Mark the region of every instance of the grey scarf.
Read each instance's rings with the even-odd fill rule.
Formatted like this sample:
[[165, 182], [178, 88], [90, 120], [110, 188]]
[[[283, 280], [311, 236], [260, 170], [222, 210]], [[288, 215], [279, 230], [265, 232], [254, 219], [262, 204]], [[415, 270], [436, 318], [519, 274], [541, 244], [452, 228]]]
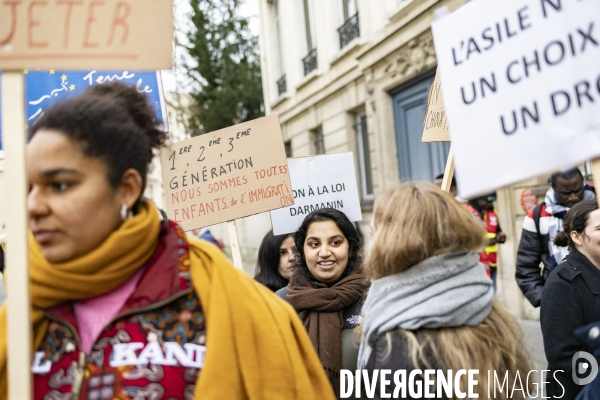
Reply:
[[433, 257], [427, 259], [404, 272], [373, 281], [362, 309], [363, 319], [363, 339], [359, 351], [358, 368], [363, 369], [369, 359], [373, 347], [380, 336], [386, 332], [399, 328], [407, 330], [416, 330], [420, 328], [436, 328], [478, 325], [487, 317], [491, 309], [494, 293], [491, 280], [487, 277], [484, 265], [479, 262], [479, 254], [464, 250]]

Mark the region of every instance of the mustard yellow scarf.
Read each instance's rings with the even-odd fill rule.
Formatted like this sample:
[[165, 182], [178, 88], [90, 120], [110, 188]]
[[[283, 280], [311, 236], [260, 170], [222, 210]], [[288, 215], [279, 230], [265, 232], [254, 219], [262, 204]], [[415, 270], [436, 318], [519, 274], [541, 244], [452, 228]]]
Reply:
[[[322, 368], [303, 327], [292, 308], [241, 271], [234, 269], [220, 250], [205, 241], [190, 239], [190, 271], [192, 283], [200, 299], [206, 320], [207, 332], [207, 352], [204, 366], [197, 383], [195, 399], [334, 399], [333, 394]], [[42, 256], [39, 247], [31, 237], [29, 245], [30, 286], [33, 309], [31, 314], [34, 336], [33, 348], [38, 349], [47, 331], [48, 323], [40, 310], [63, 302], [89, 298], [111, 291], [126, 282], [151, 256], [156, 248], [160, 226], [158, 214], [150, 203], [143, 203], [138, 214], [123, 223], [120, 228], [111, 234], [100, 247], [80, 258], [62, 264], [50, 264]], [[6, 303], [0, 310], [0, 399], [7, 399], [7, 370]]]

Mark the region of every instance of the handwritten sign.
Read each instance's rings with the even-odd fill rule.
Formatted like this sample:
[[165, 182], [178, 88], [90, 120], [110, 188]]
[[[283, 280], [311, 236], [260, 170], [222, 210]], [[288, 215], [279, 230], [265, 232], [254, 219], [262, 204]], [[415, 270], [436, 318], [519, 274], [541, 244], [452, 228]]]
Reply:
[[178, 222], [186, 231], [207, 226], [286, 206], [294, 203], [278, 115], [272, 115], [168, 145], [161, 149], [160, 156], [167, 214], [173, 220]]
[[431, 87], [428, 99], [428, 104], [424, 121], [423, 128], [422, 142], [431, 142], [450, 141], [448, 126], [445, 109], [443, 103], [440, 77], [437, 71], [436, 75]]
[[[24, 71], [26, 91], [26, 98], [25, 102], [26, 116], [25, 127], [27, 128], [35, 123], [49, 107], [58, 101], [63, 101], [83, 93], [88, 87], [106, 82], [119, 81], [136, 87], [138, 91], [145, 94], [155, 111], [158, 120], [162, 122], [162, 129], [168, 130], [166, 107], [160, 77], [160, 72], [134, 71], [99, 71], [95, 70], [83, 71], [66, 71], [50, 69], [43, 71]], [[2, 157], [2, 148], [0, 143], [0, 157]], [[0, 139], [2, 134], [0, 127]]]
[[53, 68], [72, 69], [75, 63], [78, 68], [122, 69], [154, 70], [171, 68], [171, 44], [173, 37], [172, 10], [172, 0], [80, 0], [76, 1], [24, 0], [0, 1], [0, 69]]
[[295, 232], [309, 213], [321, 208], [334, 208], [344, 212], [351, 221], [361, 220], [362, 216], [355, 174], [353, 154], [349, 152], [337, 154], [309, 157], [288, 159], [288, 163], [292, 185], [292, 193], [295, 201], [294, 205], [271, 211], [271, 217], [274, 233], [277, 235]]
[[567, 168], [600, 156], [600, 114], [597, 107], [600, 102], [600, 72], [597, 67], [600, 56], [600, 2], [571, 0], [514, 0], [496, 1], [474, 0], [432, 24], [435, 46], [451, 137], [455, 152], [459, 191], [465, 198], [488, 192], [513, 183], [545, 173]]

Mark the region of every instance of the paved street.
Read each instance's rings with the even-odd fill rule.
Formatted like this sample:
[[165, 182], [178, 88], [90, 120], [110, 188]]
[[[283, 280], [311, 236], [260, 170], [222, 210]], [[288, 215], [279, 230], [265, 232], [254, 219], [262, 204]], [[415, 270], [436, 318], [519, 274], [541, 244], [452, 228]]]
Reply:
[[[539, 321], [529, 320], [519, 320], [524, 333], [525, 344], [533, 362], [532, 368], [538, 371], [543, 370], [547, 368], [547, 363], [544, 352], [542, 335]], [[543, 398], [539, 392], [538, 396], [533, 398]], [[539, 373], [535, 375], [538, 377], [538, 382], [540, 377]]]
[[521, 325], [524, 332], [524, 336], [527, 347], [534, 364], [533, 367], [539, 370], [547, 368], [547, 363], [544, 352], [542, 335], [539, 321], [521, 320]]

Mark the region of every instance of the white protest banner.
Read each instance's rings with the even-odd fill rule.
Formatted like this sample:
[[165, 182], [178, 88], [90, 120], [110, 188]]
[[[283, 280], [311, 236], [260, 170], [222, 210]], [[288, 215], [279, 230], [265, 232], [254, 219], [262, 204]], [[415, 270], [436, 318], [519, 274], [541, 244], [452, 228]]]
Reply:
[[274, 234], [277, 235], [295, 232], [308, 213], [321, 208], [334, 208], [344, 212], [351, 221], [357, 221], [362, 219], [361, 209], [356, 180], [353, 153], [345, 153], [308, 157], [288, 159], [294, 201], [294, 205], [271, 211], [271, 217]]
[[267, 211], [292, 204], [293, 200], [286, 156], [278, 116], [275, 114], [195, 137], [165, 146], [160, 151], [161, 166], [167, 213], [170, 219], [178, 223], [187, 231]]
[[545, 173], [574, 166], [583, 161], [600, 156], [600, 1], [563, 0], [475, 0], [433, 23], [432, 27], [450, 133], [454, 149], [461, 196], [469, 197]]
[[14, 0], [0, 2], [0, 68], [6, 70], [42, 68], [71, 69], [128, 69], [147, 70], [170, 69], [172, 65], [171, 54], [171, 47], [173, 39], [172, 0], [68, 0], [50, 1], [28, 0]]

